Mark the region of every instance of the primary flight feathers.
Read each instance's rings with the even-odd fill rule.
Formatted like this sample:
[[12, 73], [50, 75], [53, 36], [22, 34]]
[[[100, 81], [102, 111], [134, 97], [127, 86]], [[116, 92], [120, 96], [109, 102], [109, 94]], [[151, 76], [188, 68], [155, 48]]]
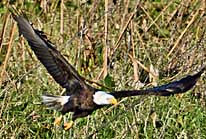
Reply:
[[[32, 26], [23, 16], [12, 13], [13, 18], [16, 20], [19, 29], [19, 33], [22, 34], [37, 57], [40, 61], [46, 68], [49, 73], [54, 79], [54, 80], [64, 88], [66, 88], [66, 96], [56, 96], [48, 95], [42, 96], [44, 104], [50, 108], [54, 108], [60, 111], [64, 114], [68, 112], [74, 112], [72, 119], [73, 120], [80, 117], [84, 117], [90, 114], [95, 110], [105, 105], [110, 104], [117, 104], [116, 98], [120, 98], [125, 97], [141, 95], [150, 95], [167, 96], [172, 95], [178, 93], [183, 93], [187, 91], [193, 87], [205, 69], [205, 67], [203, 68], [197, 73], [193, 75], [190, 75], [177, 81], [172, 82], [165, 85], [160, 86], [143, 90], [133, 90], [125, 91], [127, 90], [120, 91], [116, 91], [109, 94], [105, 92], [98, 89], [94, 88], [86, 83], [83, 77], [81, 77], [71, 64], [67, 62], [67, 61], [47, 38], [43, 32], [33, 28]], [[70, 126], [66, 128], [70, 128], [71, 124], [67, 124]]]
[[152, 95], [163, 96], [167, 96], [179, 93], [183, 93], [189, 90], [195, 85], [197, 81], [200, 77], [203, 72], [204, 72], [205, 68], [206, 67], [202, 67], [200, 71], [197, 73], [193, 75], [188, 75], [188, 76], [177, 81], [172, 82], [164, 85], [152, 88], [151, 88], [144, 90], [135, 90], [123, 91], [119, 91], [112, 93], [111, 93], [115, 98], [119, 98], [131, 96], [144, 95]]
[[31, 48], [34, 52], [37, 57], [46, 68], [47, 70], [50, 74], [55, 80], [58, 83], [64, 88], [66, 88], [67, 92], [70, 93], [74, 93], [75, 89], [77, 89], [81, 87], [81, 83], [83, 83], [81, 76], [76, 71], [56, 49], [52, 46], [51, 42], [49, 42], [43, 32], [39, 31], [38, 30], [33, 28], [27, 20], [21, 16], [18, 16], [13, 14], [14, 19], [17, 21], [19, 29], [19, 33], [23, 35], [28, 42]]

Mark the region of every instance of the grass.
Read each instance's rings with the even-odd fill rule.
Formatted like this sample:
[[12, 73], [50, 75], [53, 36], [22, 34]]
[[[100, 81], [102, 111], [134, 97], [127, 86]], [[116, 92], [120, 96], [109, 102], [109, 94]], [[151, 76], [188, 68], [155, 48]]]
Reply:
[[[44, 31], [48, 37], [65, 56], [72, 65], [77, 69], [80, 74], [88, 79], [102, 84], [114, 90], [134, 89], [150, 87], [156, 84], [163, 84], [168, 82], [196, 72], [206, 62], [206, 47], [205, 40], [206, 36], [205, 29], [206, 24], [205, 7], [204, 1], [182, 1], [178, 0], [174, 1], [158, 1], [160, 0], [140, 2], [137, 6], [136, 1], [119, 1], [109, 2], [96, 0], [84, 2], [80, 1], [51, 1], [44, 5], [45, 0], [39, 1], [33, 1], [27, 0], [19, 2], [14, 0], [9, 2], [20, 10], [24, 12], [29, 20], [38, 28]], [[46, 93], [60, 95], [63, 89], [58, 85], [54, 81], [37, 59], [24, 39], [18, 35], [16, 24], [13, 29], [14, 22], [10, 16], [7, 8], [9, 3], [3, 0], [0, 6], [0, 24], [2, 41], [0, 43], [0, 82], [1, 86], [0, 91], [0, 137], [6, 138], [103, 138], [206, 138], [206, 122], [205, 95], [206, 91], [205, 82], [205, 73], [198, 82], [194, 89], [182, 95], [177, 95], [169, 97], [141, 96], [122, 99], [119, 105], [115, 107], [106, 107], [93, 113], [92, 115], [85, 118], [78, 119], [72, 129], [68, 131], [64, 131], [61, 127], [53, 127], [54, 118], [60, 114], [52, 110], [49, 110], [42, 106], [40, 96]], [[76, 36], [76, 34], [86, 27], [86, 32], [81, 36]], [[71, 119], [71, 114], [67, 114], [67, 118]], [[105, 26], [107, 26], [107, 32], [105, 32]], [[104, 11], [107, 6], [108, 12]]]

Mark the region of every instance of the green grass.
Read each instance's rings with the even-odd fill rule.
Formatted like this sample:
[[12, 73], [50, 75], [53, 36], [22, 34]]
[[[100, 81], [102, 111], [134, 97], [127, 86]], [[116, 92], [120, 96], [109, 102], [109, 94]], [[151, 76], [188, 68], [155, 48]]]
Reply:
[[[204, 73], [195, 88], [183, 95], [179, 95], [167, 97], [144, 96], [140, 96], [123, 99], [119, 105], [115, 107], [106, 107], [95, 112], [90, 116], [76, 120], [73, 128], [69, 131], [65, 131], [60, 127], [55, 127], [53, 124], [55, 117], [61, 114], [47, 108], [41, 105], [41, 95], [47, 93], [56, 95], [60, 95], [63, 90], [51, 77], [42, 65], [36, 66], [40, 64], [24, 39], [19, 37], [17, 27], [15, 28], [10, 53], [8, 44], [13, 22], [11, 17], [8, 18], [7, 26], [3, 28], [8, 13], [7, 9], [8, 5], [7, 1], [3, 1], [0, 5], [0, 23], [1, 33], [4, 28], [5, 32], [0, 50], [0, 73], [4, 72], [4, 76], [0, 77], [2, 84], [0, 90], [0, 138], [101, 138], [99, 139], [109, 138], [206, 138], [206, 107], [205, 86], [206, 81]], [[163, 84], [196, 72], [206, 60], [206, 46], [205, 42], [206, 34], [205, 32], [206, 20], [203, 1], [182, 1], [178, 0], [173, 2], [161, 1], [151, 1], [141, 2], [132, 20], [121, 37], [119, 45], [114, 53], [115, 45], [121, 33], [136, 5], [135, 1], [131, 1], [128, 5], [118, 0], [116, 4], [109, 2], [108, 23], [108, 46], [110, 49], [108, 56], [109, 62], [107, 78], [101, 78], [96, 81], [114, 90], [135, 89], [141, 88], [134, 79], [134, 64], [128, 53], [149, 69], [152, 64], [159, 73], [158, 78], [152, 81], [156, 84]], [[21, 2], [14, 0], [9, 3], [16, 6], [18, 10], [23, 11], [31, 22], [37, 27], [45, 32], [49, 38], [65, 56], [68, 60], [78, 71], [83, 76], [90, 80], [95, 80], [98, 76], [103, 67], [105, 42], [104, 37], [105, 16], [104, 1], [99, 2], [94, 0], [83, 3], [80, 1], [64, 1], [64, 27], [63, 34], [60, 34], [60, 13], [61, 9], [60, 2], [56, 1], [49, 3], [42, 10], [42, 4], [28, 0]], [[150, 87], [152, 82], [149, 79], [149, 73], [142, 68], [141, 66], [137, 65], [137, 73], [138, 81], [144, 84], [143, 88]], [[86, 34], [82, 38], [77, 36], [68, 44], [67, 42], [80, 31], [83, 19], [87, 28]], [[6, 64], [6, 70], [3, 67], [7, 53], [10, 55]], [[177, 46], [168, 57], [169, 52], [177, 43]], [[71, 117], [71, 113], [66, 115], [68, 121]], [[193, 17], [198, 10], [199, 10], [193, 21]], [[186, 30], [183, 36], [180, 35]]]

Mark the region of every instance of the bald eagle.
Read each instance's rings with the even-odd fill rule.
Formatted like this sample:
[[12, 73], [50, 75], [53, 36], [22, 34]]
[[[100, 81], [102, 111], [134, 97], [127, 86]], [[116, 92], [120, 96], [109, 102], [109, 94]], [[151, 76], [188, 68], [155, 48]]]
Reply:
[[[205, 68], [203, 68], [197, 73], [193, 75], [188, 75], [188, 76], [177, 81], [172, 82], [165, 85], [160, 86], [143, 90], [128, 90], [110, 92], [110, 93], [100, 90], [91, 86], [86, 83], [84, 78], [78, 74], [78, 73], [75, 69], [61, 54], [47, 38], [43, 32], [36, 29], [21, 15], [12, 13], [13, 18], [17, 23], [19, 31], [28, 42], [29, 45], [39, 60], [45, 67], [49, 73], [57, 83], [61, 86], [67, 90], [64, 96], [43, 95], [42, 100], [43, 104], [51, 108], [61, 112], [63, 115], [69, 112], [73, 112], [72, 119], [70, 122], [64, 122], [65, 130], [66, 130], [72, 127], [73, 121], [78, 118], [85, 117], [89, 115], [94, 111], [104, 106], [113, 104], [117, 104], [117, 99], [125, 97], [135, 96], [140, 95], [150, 95], [167, 96], [172, 95], [178, 93], [183, 93], [187, 91], [193, 87], [203, 72]], [[57, 125], [59, 125], [62, 118], [62, 115], [53, 122]]]

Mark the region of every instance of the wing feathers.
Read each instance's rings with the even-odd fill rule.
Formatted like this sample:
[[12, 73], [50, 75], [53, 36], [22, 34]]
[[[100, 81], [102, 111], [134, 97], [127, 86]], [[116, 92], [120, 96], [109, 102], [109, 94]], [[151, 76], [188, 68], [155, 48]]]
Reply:
[[14, 19], [17, 21], [20, 34], [22, 34], [27, 41], [31, 48], [34, 52], [37, 57], [46, 68], [47, 70], [57, 83], [59, 83], [62, 87], [67, 89], [67, 92], [74, 93], [75, 90], [72, 88], [79, 88], [87, 86], [83, 79], [77, 72], [65, 59], [53, 46], [50, 41], [47, 40], [46, 35], [44, 35], [42, 31], [39, 31], [33, 28], [26, 19], [21, 16], [13, 14]]
[[110, 93], [116, 98], [119, 98], [132, 96], [143, 95], [152, 95], [163, 96], [167, 96], [179, 93], [183, 93], [189, 90], [196, 84], [197, 80], [198, 80], [205, 69], [205, 67], [203, 67], [197, 74], [191, 75], [186, 76], [188, 77], [183, 78], [180, 80], [169, 83], [168, 84], [156, 87], [147, 89], [145, 90], [140, 90], [122, 91], [118, 91]]

